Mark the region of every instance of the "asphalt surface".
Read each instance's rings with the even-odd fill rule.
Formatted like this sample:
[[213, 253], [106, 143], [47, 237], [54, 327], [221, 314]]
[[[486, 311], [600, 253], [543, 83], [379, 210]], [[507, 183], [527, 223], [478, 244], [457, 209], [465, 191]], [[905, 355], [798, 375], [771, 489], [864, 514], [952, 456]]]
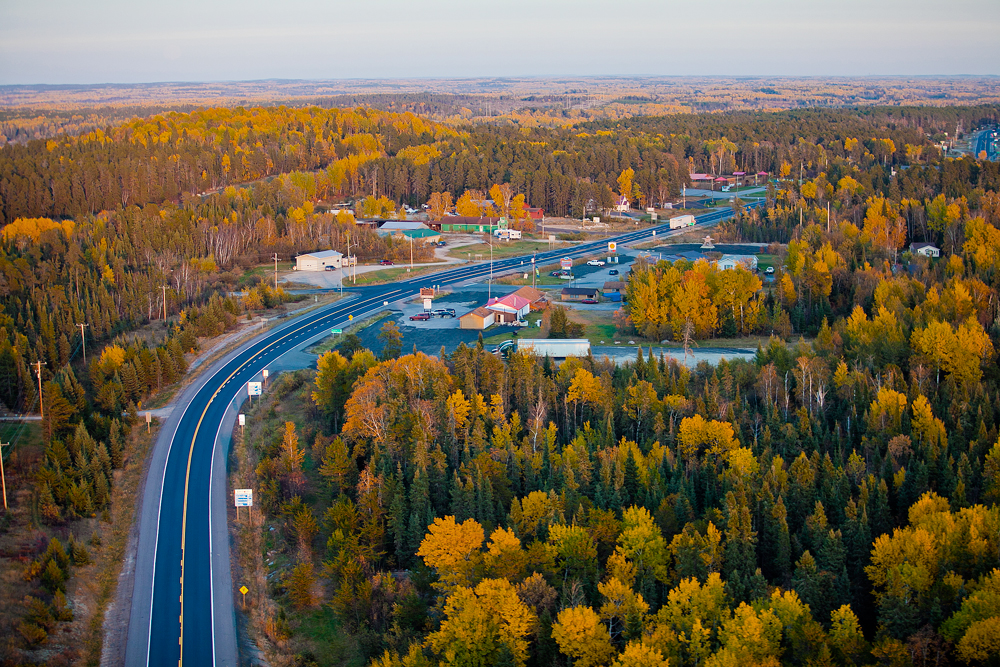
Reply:
[[[240, 346], [207, 369], [178, 399], [178, 405], [162, 429], [153, 451], [139, 517], [139, 539], [126, 654], [127, 665], [238, 665], [233, 584], [230, 570], [226, 474], [228, 435], [247, 392], [247, 382], [261, 379], [262, 370], [275, 367], [282, 356], [312, 344], [355, 317], [384, 310], [386, 304], [418, 296], [419, 288], [433, 285], [454, 286], [479, 281], [491, 273], [489, 263], [467, 265], [410, 280], [352, 290], [354, 297], [299, 317]], [[670, 234], [666, 224], [568, 248], [535, 254], [535, 262], [546, 265], [561, 258], [605, 255], [609, 239], [628, 244]], [[521, 270], [530, 265], [531, 256], [493, 261], [493, 275]], [[724, 210], [698, 216], [698, 224], [713, 223], [731, 216], [731, 211]]]

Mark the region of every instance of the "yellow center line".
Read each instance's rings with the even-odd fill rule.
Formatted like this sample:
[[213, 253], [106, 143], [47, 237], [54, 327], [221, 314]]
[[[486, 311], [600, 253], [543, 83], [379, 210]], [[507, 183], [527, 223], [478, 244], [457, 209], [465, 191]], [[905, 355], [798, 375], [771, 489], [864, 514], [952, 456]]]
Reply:
[[[313, 321], [289, 332], [273, 341], [250, 357], [231, 373], [213, 394], [207, 403], [199, 419], [194, 432], [189, 450], [185, 480], [182, 521], [181, 550], [181, 572], [180, 583], [181, 587], [180, 600], [180, 633], [179, 637], [180, 653], [178, 665], [182, 667], [183, 662], [184, 610], [184, 580], [186, 536], [186, 524], [188, 504], [190, 474], [194, 448], [198, 433], [209, 408], [223, 387], [227, 383], [248, 364], [273, 346], [283, 341], [317, 322]], [[382, 300], [394, 293], [383, 295]]]

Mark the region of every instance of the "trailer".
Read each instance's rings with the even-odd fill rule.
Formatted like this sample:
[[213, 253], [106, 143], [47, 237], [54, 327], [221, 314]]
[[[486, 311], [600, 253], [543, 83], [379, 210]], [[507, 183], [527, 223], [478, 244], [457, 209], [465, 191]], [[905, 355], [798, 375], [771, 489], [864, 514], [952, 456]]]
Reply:
[[689, 213], [671, 218], [669, 222], [671, 230], [687, 227], [694, 226], [696, 223], [695, 217]]
[[518, 351], [534, 354], [536, 356], [548, 356], [552, 358], [565, 358], [570, 356], [585, 357], [590, 353], [590, 341], [586, 339], [521, 339], [516, 342]]
[[501, 240], [505, 240], [522, 239], [522, 233], [520, 230], [508, 229], [496, 229], [493, 233], [495, 237]]

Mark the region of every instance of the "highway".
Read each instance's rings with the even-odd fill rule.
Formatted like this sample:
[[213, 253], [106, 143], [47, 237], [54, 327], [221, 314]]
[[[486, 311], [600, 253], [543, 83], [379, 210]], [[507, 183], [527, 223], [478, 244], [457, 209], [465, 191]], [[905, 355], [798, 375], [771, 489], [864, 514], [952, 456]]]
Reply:
[[[289, 321], [241, 345], [208, 368], [176, 400], [176, 408], [163, 425], [153, 450], [138, 518], [139, 531], [126, 653], [127, 665], [238, 665], [233, 586], [230, 568], [226, 476], [229, 438], [236, 411], [247, 395], [246, 385], [284, 354], [327, 336], [331, 328], [343, 326], [351, 315], [356, 318], [385, 309], [385, 304], [418, 296], [420, 287], [458, 285], [490, 276], [490, 262], [472, 264], [390, 284], [354, 289], [352, 297]], [[554, 263], [562, 258], [606, 255], [607, 242], [629, 243], [669, 236], [669, 225], [664, 224], [534, 256], [538, 267]], [[493, 261], [492, 275], [530, 269], [531, 255]], [[698, 226], [731, 217], [731, 211], [725, 210], [697, 216]], [[747, 208], [757, 207], [763, 202], [753, 202]]]
[[974, 157], [978, 157], [985, 151], [987, 160], [995, 161], [997, 158], [997, 138], [996, 136], [997, 128], [992, 126], [979, 131], [970, 142], [971, 152]]

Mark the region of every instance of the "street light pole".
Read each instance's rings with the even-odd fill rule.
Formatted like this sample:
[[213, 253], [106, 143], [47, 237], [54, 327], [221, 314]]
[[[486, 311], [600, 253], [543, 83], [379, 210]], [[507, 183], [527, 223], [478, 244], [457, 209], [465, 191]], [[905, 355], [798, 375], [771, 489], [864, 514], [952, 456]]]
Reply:
[[493, 275], [493, 245], [490, 241], [488, 244], [491, 250], [490, 253], [490, 275], [488, 285], [488, 302], [491, 297], [491, 291]]
[[274, 289], [277, 290], [277, 270], [278, 254], [274, 253], [273, 257], [274, 263]]

